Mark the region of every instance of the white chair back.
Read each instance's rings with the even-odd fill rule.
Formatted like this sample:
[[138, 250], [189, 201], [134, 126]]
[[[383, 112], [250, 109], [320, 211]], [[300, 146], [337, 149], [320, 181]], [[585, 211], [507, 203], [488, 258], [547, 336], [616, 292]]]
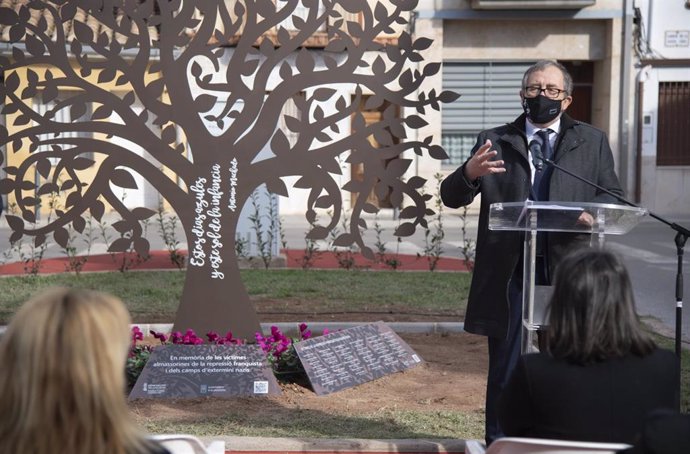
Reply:
[[509, 437], [496, 440], [491, 444], [487, 450], [486, 454], [592, 454], [615, 454], [619, 451], [631, 447], [630, 445], [618, 443], [581, 442], [577, 441]]
[[506, 437], [494, 441], [487, 450], [479, 441], [469, 439], [466, 443], [466, 454], [615, 454], [620, 451], [631, 447], [629, 444], [618, 443], [582, 442], [578, 441], [543, 439], [530, 438]]
[[160, 444], [172, 454], [225, 454], [225, 441], [214, 441], [207, 448], [200, 439], [194, 436], [182, 434], [165, 434], [163, 435], [151, 435], [150, 438]]

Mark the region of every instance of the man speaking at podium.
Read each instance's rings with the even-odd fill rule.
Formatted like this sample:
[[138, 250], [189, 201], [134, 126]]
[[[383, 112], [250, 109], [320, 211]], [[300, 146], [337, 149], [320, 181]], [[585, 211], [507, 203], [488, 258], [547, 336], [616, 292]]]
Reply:
[[[488, 336], [489, 352], [486, 404], [486, 445], [502, 435], [496, 416], [496, 400], [520, 356], [522, 304], [522, 254], [524, 234], [516, 231], [492, 231], [487, 228], [490, 204], [530, 200], [617, 203], [615, 198], [549, 165], [544, 158], [616, 194], [623, 195], [614, 167], [613, 157], [605, 132], [575, 120], [564, 113], [572, 102], [572, 78], [565, 68], [557, 61], [543, 60], [528, 68], [523, 77], [520, 95], [524, 112], [514, 122], [481, 132], [468, 160], [441, 183], [441, 197], [446, 206], [456, 208], [470, 204], [477, 195], [481, 196], [475, 265], [464, 323], [465, 330], [471, 333]], [[580, 234], [551, 233], [538, 241], [537, 284], [549, 285], [549, 276], [560, 259], [567, 251], [589, 238]], [[594, 221], [588, 213], [582, 213], [578, 222], [590, 224]]]

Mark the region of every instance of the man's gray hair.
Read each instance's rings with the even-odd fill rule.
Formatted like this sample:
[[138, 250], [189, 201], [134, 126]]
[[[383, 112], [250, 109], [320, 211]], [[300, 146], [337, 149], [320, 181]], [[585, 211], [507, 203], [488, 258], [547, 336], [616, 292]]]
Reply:
[[522, 89], [526, 88], [527, 80], [531, 74], [538, 71], [542, 71], [549, 67], [554, 67], [558, 69], [562, 72], [564, 81], [564, 86], [563, 88], [568, 96], [572, 94], [573, 86], [573, 81], [571, 76], [567, 69], [560, 63], [554, 60], [540, 60], [526, 70], [523, 76], [522, 85]]

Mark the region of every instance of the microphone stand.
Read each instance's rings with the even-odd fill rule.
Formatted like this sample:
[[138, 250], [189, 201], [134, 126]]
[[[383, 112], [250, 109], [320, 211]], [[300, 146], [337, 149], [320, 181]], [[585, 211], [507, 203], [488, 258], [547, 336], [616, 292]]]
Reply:
[[[690, 230], [675, 223], [669, 221], [651, 211], [647, 210], [651, 217], [665, 224], [671, 228], [676, 232], [675, 241], [677, 253], [677, 270], [675, 292], [676, 301], [675, 322], [675, 351], [678, 361], [678, 410], [680, 410], [681, 354], [682, 318], [683, 296], [683, 265], [684, 247], [687, 240], [690, 235]], [[640, 206], [629, 201], [623, 197], [560, 166], [551, 160], [541, 157], [542, 161], [551, 166], [613, 197], [619, 201], [632, 207], [641, 208]]]

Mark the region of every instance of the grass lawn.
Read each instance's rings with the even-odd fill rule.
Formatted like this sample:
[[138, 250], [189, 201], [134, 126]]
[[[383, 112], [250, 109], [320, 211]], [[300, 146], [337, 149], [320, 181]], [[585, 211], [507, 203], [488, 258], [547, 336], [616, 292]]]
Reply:
[[[470, 275], [466, 273], [444, 272], [356, 271], [336, 270], [249, 270], [242, 270], [243, 281], [252, 300], [281, 301], [281, 309], [290, 306], [290, 301], [318, 301], [319, 311], [343, 311], [414, 310], [459, 314], [464, 313]], [[28, 276], [11, 276], [3, 279], [0, 295], [0, 323], [6, 324], [19, 306], [33, 294], [51, 286], [76, 286], [103, 291], [116, 295], [125, 301], [135, 323], [173, 322], [182, 291], [184, 274], [177, 271], [130, 271], [123, 273], [118, 272], [106, 273], [63, 274]]]

